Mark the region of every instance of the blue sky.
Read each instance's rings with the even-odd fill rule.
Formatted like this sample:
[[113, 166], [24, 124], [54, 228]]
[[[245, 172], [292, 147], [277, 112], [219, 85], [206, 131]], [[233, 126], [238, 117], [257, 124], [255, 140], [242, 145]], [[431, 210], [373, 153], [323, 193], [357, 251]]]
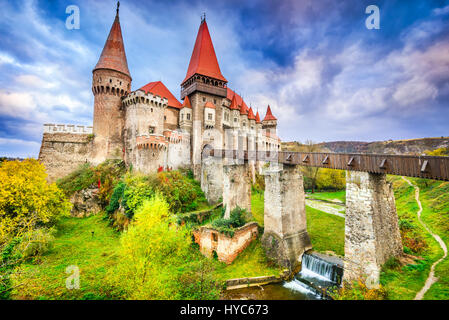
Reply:
[[[324, 0], [270, 1], [141, 1], [123, 0], [119, 11], [129, 67], [133, 80], [133, 91], [151, 81], [162, 80], [178, 98], [181, 83], [185, 75], [202, 14], [206, 13], [209, 28], [223, 75], [227, 78], [229, 87], [235, 90], [263, 116], [269, 103], [278, 121], [279, 136], [285, 141], [324, 141], [347, 140], [369, 141], [449, 135], [449, 1], [414, 0], [402, 1], [353, 0], [347, 1]], [[112, 0], [86, 1], [40, 1], [34, 0], [14, 1], [0, 0], [0, 155], [26, 157], [37, 157], [42, 137], [42, 124], [47, 123], [70, 123], [91, 125], [93, 112], [93, 96], [91, 92], [91, 72], [98, 59], [115, 15], [116, 2]], [[367, 30], [365, 8], [372, 3], [380, 8], [380, 30]], [[80, 8], [80, 30], [68, 30], [65, 26], [67, 6], [73, 4]]]

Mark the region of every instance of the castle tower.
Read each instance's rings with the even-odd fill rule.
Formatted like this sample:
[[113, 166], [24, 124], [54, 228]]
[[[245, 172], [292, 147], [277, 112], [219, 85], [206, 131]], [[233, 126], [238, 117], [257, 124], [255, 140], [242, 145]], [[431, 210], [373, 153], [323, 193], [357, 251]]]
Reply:
[[265, 116], [262, 122], [262, 128], [265, 129], [269, 130], [271, 133], [275, 135], [276, 134], [277, 122], [277, 118], [273, 116], [270, 106], [268, 105], [267, 111]]
[[116, 16], [98, 62], [93, 70], [93, 75], [92, 88], [94, 96], [94, 117], [93, 121], [94, 147], [92, 157], [94, 163], [98, 163], [108, 159], [114, 158], [123, 159], [124, 155], [124, 127], [125, 117], [121, 102], [122, 98], [130, 92], [132, 79], [128, 67], [119, 18], [119, 2], [118, 2]]
[[181, 130], [187, 132], [187, 133], [191, 133], [192, 125], [192, 108], [188, 96], [186, 96], [184, 100], [184, 102], [181, 108], [179, 122]]
[[[205, 18], [203, 18], [201, 22], [188, 68], [186, 76], [181, 85], [181, 100], [188, 96], [192, 109], [193, 116], [191, 141], [192, 159], [192, 165], [195, 177], [199, 178], [201, 166], [201, 154], [203, 149], [206, 145], [221, 148], [223, 143], [222, 135], [223, 137], [222, 119], [223, 109], [227, 95], [227, 81], [222, 74], [218, 62]], [[210, 119], [205, 119], [211, 112], [205, 112], [206, 103], [208, 107], [215, 106], [215, 116], [212, 121], [216, 124], [212, 126]], [[205, 130], [221, 133], [221, 139], [211, 139], [208, 134], [204, 135]]]

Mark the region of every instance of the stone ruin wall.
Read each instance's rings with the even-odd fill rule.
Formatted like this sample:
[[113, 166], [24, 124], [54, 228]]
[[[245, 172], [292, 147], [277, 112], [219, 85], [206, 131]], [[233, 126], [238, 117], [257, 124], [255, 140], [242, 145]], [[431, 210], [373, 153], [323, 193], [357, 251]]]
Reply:
[[82, 164], [90, 161], [90, 155], [92, 148], [92, 141], [89, 131], [91, 127], [84, 127], [82, 126], [74, 127], [84, 131], [67, 131], [73, 126], [58, 127], [59, 131], [50, 131], [46, 125], [44, 132], [38, 159], [46, 168], [49, 182], [53, 182], [62, 177], [70, 173], [76, 169]]
[[251, 222], [235, 230], [234, 236], [230, 237], [221, 233], [214, 229], [206, 227], [201, 227], [197, 230], [194, 231], [195, 242], [199, 244], [201, 253], [208, 257], [212, 257], [214, 250], [217, 254], [218, 260], [230, 265], [235, 259], [251, 242], [257, 238], [258, 234], [258, 226], [256, 222]]

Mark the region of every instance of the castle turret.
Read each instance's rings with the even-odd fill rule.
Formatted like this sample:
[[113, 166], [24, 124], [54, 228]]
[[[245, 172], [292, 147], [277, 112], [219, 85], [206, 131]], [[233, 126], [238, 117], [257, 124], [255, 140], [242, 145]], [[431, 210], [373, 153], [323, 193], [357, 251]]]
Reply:
[[186, 96], [180, 111], [180, 117], [179, 121], [181, 130], [190, 133], [192, 128], [192, 108], [188, 96]]
[[266, 114], [262, 122], [262, 128], [265, 129], [270, 129], [270, 133], [271, 132], [274, 134], [276, 134], [277, 122], [277, 118], [274, 117], [271, 111], [271, 109], [269, 105], [268, 105]]
[[[181, 82], [181, 99], [188, 97], [192, 107], [192, 114], [193, 118], [191, 142], [192, 158], [192, 166], [195, 177], [199, 180], [200, 174], [202, 149], [207, 145], [217, 148], [223, 148], [223, 142], [216, 134], [223, 134], [222, 119], [224, 113], [223, 109], [226, 104], [227, 90], [227, 81], [222, 74], [218, 62], [205, 18], [203, 18], [200, 25], [185, 79]], [[210, 133], [204, 134], [205, 130], [209, 130], [214, 127], [214, 138]], [[208, 119], [212, 113], [212, 120]], [[208, 106], [209, 111], [204, 109]]]
[[95, 136], [94, 140], [93, 161], [97, 163], [110, 158], [117, 158], [122, 159], [124, 156], [124, 112], [121, 107], [121, 99], [130, 92], [132, 79], [128, 67], [119, 18], [119, 3], [118, 1], [116, 16], [98, 62], [93, 70], [93, 77], [92, 88], [94, 95], [94, 108], [93, 131]]
[[256, 118], [251, 107], [250, 106], [248, 113], [249, 129], [253, 132], [257, 131], [256, 130]]

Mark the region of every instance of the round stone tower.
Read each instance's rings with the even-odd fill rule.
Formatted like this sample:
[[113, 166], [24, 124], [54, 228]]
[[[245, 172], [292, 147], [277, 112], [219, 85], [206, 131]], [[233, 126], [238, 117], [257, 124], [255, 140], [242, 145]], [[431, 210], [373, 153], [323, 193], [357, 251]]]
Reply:
[[131, 85], [132, 79], [128, 67], [119, 19], [119, 2], [117, 5], [117, 13], [99, 60], [93, 71], [93, 75], [92, 88], [94, 96], [94, 113], [93, 126], [94, 142], [92, 160], [95, 163], [99, 163], [107, 159], [123, 159], [125, 147], [124, 144], [124, 135], [125, 113], [122, 107], [122, 97], [126, 96], [131, 90]]

